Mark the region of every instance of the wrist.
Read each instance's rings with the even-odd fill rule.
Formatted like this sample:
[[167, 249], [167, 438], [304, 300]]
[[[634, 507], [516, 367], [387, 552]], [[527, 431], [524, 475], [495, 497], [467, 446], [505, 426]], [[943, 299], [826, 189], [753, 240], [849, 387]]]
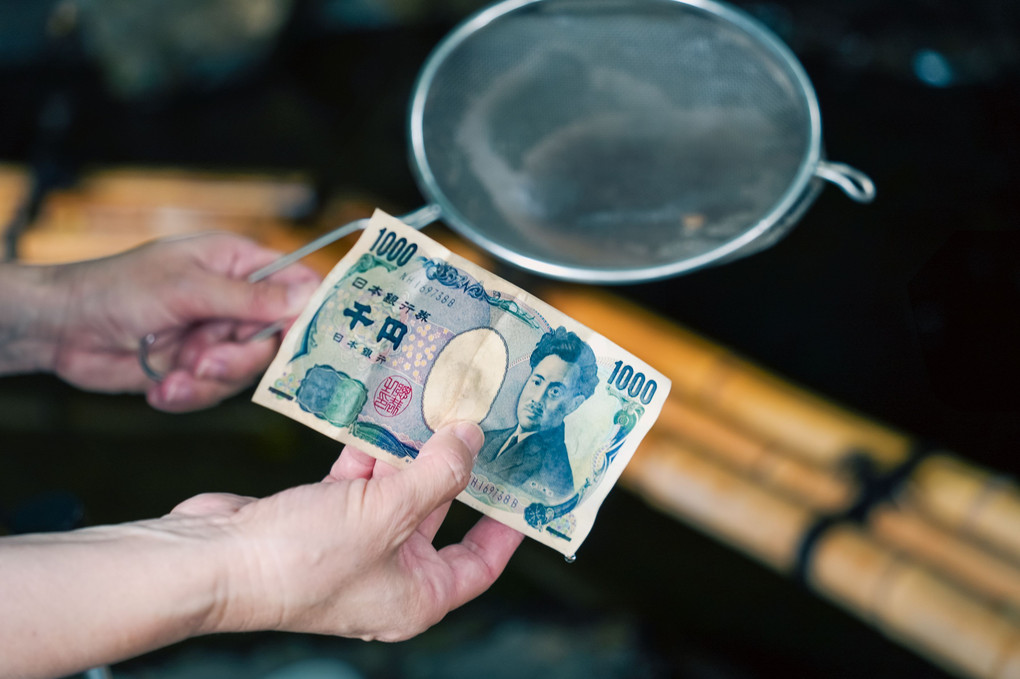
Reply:
[[148, 605], [161, 612], [159, 624], [151, 631], [155, 636], [145, 644], [152, 648], [201, 635], [244, 630], [232, 615], [237, 592], [244, 589], [237, 577], [245, 572], [237, 567], [238, 543], [236, 532], [231, 529], [229, 517], [220, 516], [179, 516], [171, 514], [161, 518], [113, 526], [108, 529], [121, 535], [124, 552], [120, 559], [121, 563], [131, 560], [138, 568], [138, 581], [133, 583], [126, 573], [120, 584], [137, 587], [140, 597], [143, 590], [156, 590], [156, 594], [148, 598]]
[[201, 526], [198, 530], [204, 535], [203, 542], [205, 546], [203, 557], [210, 579], [208, 583], [209, 603], [192, 633], [198, 635], [265, 630], [272, 627], [267, 622], [258, 620], [253, 605], [254, 580], [243, 542], [231, 517], [219, 517], [199, 518]]
[[243, 512], [237, 512], [227, 516], [213, 517], [209, 529], [218, 532], [220, 536], [216, 543], [214, 598], [199, 630], [200, 634], [285, 630], [286, 592], [295, 585], [280, 578], [282, 562], [287, 561], [290, 549], [249, 526]]
[[2, 264], [0, 268], [0, 374], [52, 371], [62, 332], [62, 326], [69, 304], [69, 291], [61, 266], [43, 266], [16, 264]]

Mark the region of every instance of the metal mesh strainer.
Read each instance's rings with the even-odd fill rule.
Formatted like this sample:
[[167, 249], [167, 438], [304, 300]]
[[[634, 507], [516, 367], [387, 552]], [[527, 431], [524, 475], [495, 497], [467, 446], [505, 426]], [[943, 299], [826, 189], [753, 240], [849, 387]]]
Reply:
[[[865, 202], [875, 195], [870, 179], [852, 168], [823, 160], [818, 104], [811, 83], [792, 53], [763, 26], [739, 10], [710, 0], [505, 0], [468, 18], [438, 45], [424, 66], [414, 90], [409, 119], [412, 169], [429, 204], [404, 219], [419, 228], [440, 217], [464, 236], [508, 262], [549, 277], [600, 283], [621, 283], [663, 278], [757, 251], [781, 237], [801, 215], [826, 180], [839, 184], [852, 199]], [[356, 223], [311, 243], [281, 265], [363, 225]]]
[[818, 191], [820, 176], [840, 183], [855, 200], [870, 200], [874, 190], [868, 178], [850, 168], [822, 161], [819, 108], [809, 80], [789, 49], [757, 22], [729, 6], [713, 2], [668, 0], [507, 0], [468, 19], [438, 46], [420, 74], [411, 107], [410, 128], [413, 162], [422, 191], [441, 208], [443, 218], [456, 230], [505, 260], [549, 277], [598, 282], [625, 282], [670, 276], [766, 246], [789, 228]]

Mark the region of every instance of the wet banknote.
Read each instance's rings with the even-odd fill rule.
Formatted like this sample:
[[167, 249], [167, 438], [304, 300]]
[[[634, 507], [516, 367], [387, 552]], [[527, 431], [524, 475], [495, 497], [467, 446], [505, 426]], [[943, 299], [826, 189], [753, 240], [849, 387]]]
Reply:
[[257, 388], [253, 401], [301, 422], [338, 441], [351, 444], [388, 463], [410, 463], [429, 436], [446, 422], [467, 418], [480, 424], [486, 436], [468, 486], [457, 499], [570, 557], [590, 532], [598, 509], [659, 412], [670, 388], [669, 380], [642, 361], [528, 293], [460, 257], [391, 216], [377, 211], [358, 242], [328, 275], [282, 343], [281, 349]]

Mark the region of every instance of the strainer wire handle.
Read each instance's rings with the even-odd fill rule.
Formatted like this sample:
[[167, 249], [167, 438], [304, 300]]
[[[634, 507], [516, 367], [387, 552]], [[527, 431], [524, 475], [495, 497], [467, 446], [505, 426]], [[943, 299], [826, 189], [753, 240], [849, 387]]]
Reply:
[[864, 203], [870, 203], [876, 195], [876, 190], [873, 181], [864, 173], [846, 164], [826, 161], [819, 161], [815, 171], [815, 175], [838, 186], [849, 197], [857, 202]]
[[[257, 282], [322, 248], [356, 231], [365, 229], [369, 222], [369, 218], [362, 218], [343, 225], [321, 236], [288, 254], [284, 255], [265, 266], [249, 274], [247, 280], [251, 283]], [[420, 229], [438, 220], [441, 215], [441, 208], [434, 204], [430, 204], [398, 218], [414, 229]]]

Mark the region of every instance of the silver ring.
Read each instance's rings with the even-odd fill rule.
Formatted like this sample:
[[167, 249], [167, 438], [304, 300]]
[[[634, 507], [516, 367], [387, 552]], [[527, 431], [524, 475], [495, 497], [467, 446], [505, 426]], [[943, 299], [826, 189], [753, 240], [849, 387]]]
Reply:
[[[151, 364], [149, 358], [150, 351], [158, 339], [156, 333], [149, 333], [139, 341], [138, 356], [139, 365], [147, 377], [158, 383], [163, 381], [165, 374], [158, 371]], [[241, 342], [255, 342], [268, 339], [282, 330], [286, 326], [286, 321], [280, 320], [265, 327], [246, 338], [237, 340]]]
[[148, 378], [158, 383], [163, 381], [165, 375], [154, 369], [149, 362], [149, 349], [156, 341], [156, 333], [149, 333], [139, 341], [138, 358], [140, 366]]

